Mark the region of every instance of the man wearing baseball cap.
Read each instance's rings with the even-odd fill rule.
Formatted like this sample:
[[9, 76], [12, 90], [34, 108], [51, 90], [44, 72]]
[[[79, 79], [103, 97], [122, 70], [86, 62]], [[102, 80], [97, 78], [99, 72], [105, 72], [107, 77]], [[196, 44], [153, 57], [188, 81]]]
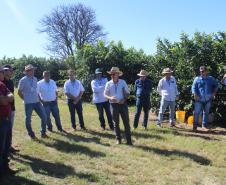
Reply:
[[218, 88], [218, 84], [215, 79], [211, 76], [208, 75], [208, 71], [206, 67], [205, 66], [201, 66], [199, 69], [200, 72], [200, 76], [196, 77], [193, 82], [192, 89], [192, 93], [194, 97], [195, 103], [194, 118], [193, 131], [197, 131], [198, 121], [200, 114], [203, 113], [202, 123], [202, 127], [204, 130], [208, 130], [208, 117], [209, 113], [212, 103], [212, 101], [217, 92]]
[[35, 68], [33, 65], [29, 64], [25, 66], [24, 74], [26, 75], [21, 79], [20, 79], [18, 87], [18, 94], [23, 101], [24, 101], [25, 107], [25, 123], [28, 134], [31, 138], [32, 139], [37, 140], [35, 134], [32, 129], [31, 124], [31, 118], [33, 110], [37, 113], [41, 120], [41, 137], [43, 138], [47, 138], [46, 131], [46, 127], [47, 119], [44, 108], [40, 102], [40, 101], [37, 90], [37, 79], [34, 75]]
[[151, 80], [147, 78], [148, 74], [147, 71], [143, 70], [141, 70], [139, 74], [137, 74], [140, 78], [135, 81], [135, 86], [136, 104], [136, 111], [134, 121], [134, 126], [133, 124], [134, 129], [136, 129], [138, 125], [139, 120], [142, 108], [143, 108], [144, 114], [144, 116], [142, 126], [145, 129], [147, 129], [148, 118], [149, 114], [150, 106], [150, 96], [152, 88], [152, 84]]

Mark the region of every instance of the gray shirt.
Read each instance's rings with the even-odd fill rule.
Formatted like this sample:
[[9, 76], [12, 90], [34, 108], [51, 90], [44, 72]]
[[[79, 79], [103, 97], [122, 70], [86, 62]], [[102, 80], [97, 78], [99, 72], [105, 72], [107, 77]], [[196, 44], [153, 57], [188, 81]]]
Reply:
[[24, 99], [24, 103], [26, 104], [31, 103], [35, 103], [39, 102], [39, 99], [37, 89], [37, 79], [36, 77], [30, 78], [29, 78], [26, 76], [25, 75], [22, 79], [21, 78], [19, 82], [18, 89], [22, 92]]

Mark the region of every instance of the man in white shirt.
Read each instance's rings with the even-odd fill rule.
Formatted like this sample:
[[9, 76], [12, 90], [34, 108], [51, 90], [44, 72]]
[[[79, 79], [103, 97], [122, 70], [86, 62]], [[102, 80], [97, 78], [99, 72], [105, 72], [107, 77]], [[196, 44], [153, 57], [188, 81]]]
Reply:
[[169, 107], [170, 112], [169, 119], [170, 125], [171, 127], [175, 126], [175, 108], [177, 96], [179, 95], [177, 87], [176, 80], [172, 75], [172, 72], [170, 68], [165, 68], [162, 73], [162, 74], [166, 76], [160, 80], [157, 88], [157, 92], [159, 93], [161, 97], [161, 101], [157, 125], [161, 127], [161, 124], [163, 119], [163, 115], [166, 109], [167, 108]]
[[61, 123], [58, 105], [57, 98], [57, 88], [56, 84], [54, 80], [50, 79], [50, 72], [48, 71], [44, 71], [43, 74], [43, 79], [38, 82], [37, 86], [37, 90], [41, 101], [44, 107], [46, 113], [47, 119], [47, 126], [48, 130], [52, 132], [52, 125], [50, 115], [51, 112], [55, 120], [55, 123], [57, 127], [58, 131], [62, 132], [63, 131]]
[[130, 93], [129, 89], [125, 81], [119, 78], [120, 75], [121, 77], [123, 73], [120, 71], [118, 67], [112, 67], [110, 71], [107, 72], [111, 75], [112, 80], [106, 83], [104, 94], [107, 99], [109, 99], [112, 109], [112, 114], [116, 136], [116, 140], [117, 140], [116, 144], [121, 144], [121, 138], [119, 122], [119, 115], [121, 115], [125, 130], [125, 134], [127, 142], [128, 145], [132, 145], [130, 128], [129, 119], [128, 107], [126, 101]]
[[76, 110], [78, 115], [80, 126], [82, 130], [86, 130], [85, 126], [84, 125], [83, 113], [82, 104], [81, 98], [84, 92], [84, 88], [82, 84], [79, 80], [76, 79], [74, 70], [68, 70], [69, 80], [66, 81], [64, 85], [64, 91], [67, 97], [69, 110], [70, 112], [72, 128], [76, 130], [75, 109]]
[[93, 103], [95, 103], [99, 116], [99, 120], [101, 124], [102, 129], [105, 130], [105, 126], [104, 111], [104, 109], [107, 116], [109, 126], [112, 131], [114, 129], [113, 124], [112, 118], [110, 110], [110, 105], [108, 99], [104, 96], [104, 92], [105, 86], [108, 81], [107, 78], [102, 77], [102, 72], [100, 68], [97, 68], [95, 71], [95, 75], [96, 77], [93, 81], [92, 79], [91, 85], [93, 93]]

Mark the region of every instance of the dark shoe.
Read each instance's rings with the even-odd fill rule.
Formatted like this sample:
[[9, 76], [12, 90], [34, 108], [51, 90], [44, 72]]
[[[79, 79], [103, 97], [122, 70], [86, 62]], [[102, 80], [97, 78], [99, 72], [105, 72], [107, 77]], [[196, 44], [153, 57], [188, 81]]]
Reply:
[[3, 174], [11, 176], [15, 175], [18, 171], [19, 170], [15, 170], [8, 167], [7, 166], [4, 170]]
[[64, 133], [66, 133], [68, 132], [63, 129], [61, 129], [57, 131]]
[[13, 153], [17, 153], [21, 150], [15, 148], [11, 146], [9, 150], [9, 152], [15, 154]]
[[48, 128], [46, 129], [50, 132], [53, 132], [53, 129], [52, 128]]
[[46, 134], [42, 134], [41, 137], [45, 139], [49, 138], [50, 137]]
[[193, 127], [193, 131], [192, 129], [193, 132], [197, 132], [197, 127]]
[[34, 135], [35, 136], [30, 136], [30, 138], [34, 141], [39, 141], [39, 139]]
[[80, 130], [85, 130], [83, 131], [87, 130], [85, 126], [84, 126], [80, 128], [82, 129]]
[[121, 140], [116, 140], [116, 144], [118, 145], [121, 144]]

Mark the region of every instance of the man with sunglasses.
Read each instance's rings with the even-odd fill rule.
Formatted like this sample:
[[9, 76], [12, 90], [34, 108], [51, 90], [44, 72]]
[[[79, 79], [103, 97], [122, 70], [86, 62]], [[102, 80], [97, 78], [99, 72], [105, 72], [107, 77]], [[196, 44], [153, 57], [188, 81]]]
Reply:
[[206, 67], [205, 66], [201, 66], [199, 69], [200, 73], [200, 76], [196, 77], [194, 80], [192, 87], [192, 93], [194, 97], [195, 103], [194, 118], [193, 131], [197, 131], [198, 121], [200, 114], [203, 113], [202, 123], [202, 127], [204, 130], [208, 130], [208, 117], [209, 113], [212, 103], [212, 101], [217, 92], [218, 88], [218, 84], [215, 79], [211, 76], [208, 75], [208, 72]]
[[[12, 80], [11, 80], [13, 73], [13, 69], [11, 65], [7, 64], [3, 66], [4, 74], [4, 80], [3, 82], [12, 94], [14, 94], [14, 84]], [[12, 144], [12, 132], [14, 123], [15, 113], [15, 102], [14, 100], [10, 103], [11, 107], [10, 126], [10, 152], [12, 153], [19, 152], [19, 150], [13, 147]]]
[[119, 115], [121, 115], [125, 130], [125, 134], [127, 142], [128, 145], [132, 145], [130, 128], [129, 119], [128, 107], [126, 101], [130, 93], [129, 89], [125, 81], [119, 78], [120, 75], [121, 77], [123, 73], [120, 71], [118, 67], [112, 67], [110, 71], [107, 72], [111, 75], [111, 79], [108, 83], [107, 81], [104, 92], [105, 97], [108, 99], [111, 105], [112, 110], [112, 114], [116, 136], [116, 144], [121, 144], [121, 136], [119, 122]]

